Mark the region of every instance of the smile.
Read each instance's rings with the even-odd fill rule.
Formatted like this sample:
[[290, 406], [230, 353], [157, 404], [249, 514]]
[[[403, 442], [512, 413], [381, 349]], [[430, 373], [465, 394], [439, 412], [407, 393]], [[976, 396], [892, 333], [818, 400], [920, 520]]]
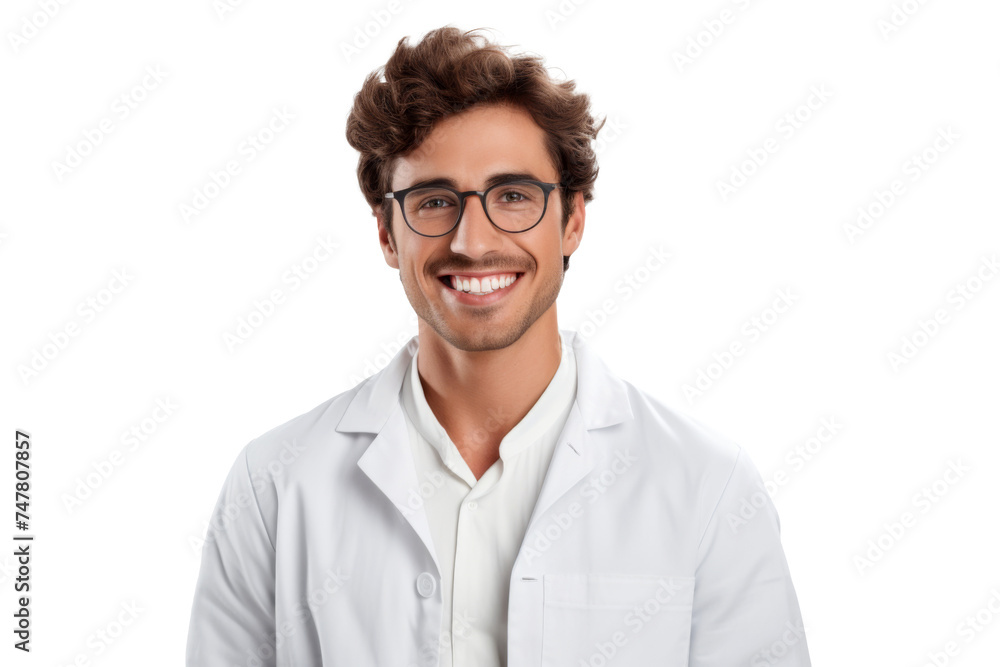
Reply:
[[456, 291], [476, 295], [486, 295], [507, 288], [520, 277], [523, 273], [499, 273], [494, 275], [480, 276], [446, 275], [439, 278], [446, 286]]
[[518, 291], [517, 287], [523, 276], [523, 272], [507, 273], [473, 276], [459, 274], [438, 276], [438, 280], [441, 284], [444, 298], [456, 306], [465, 306], [482, 307], [489, 306], [506, 299], [509, 294]]

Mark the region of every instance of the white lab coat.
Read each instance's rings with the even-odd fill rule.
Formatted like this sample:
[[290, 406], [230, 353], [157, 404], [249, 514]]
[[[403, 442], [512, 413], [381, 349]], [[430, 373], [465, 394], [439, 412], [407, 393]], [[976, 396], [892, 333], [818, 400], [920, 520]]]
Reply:
[[[570, 331], [578, 366], [578, 396], [557, 445], [512, 571], [495, 573], [509, 578], [508, 659], [509, 667], [576, 667], [610, 665], [642, 667], [806, 667], [810, 665], [799, 607], [779, 538], [779, 519], [757, 470], [741, 447], [617, 377], [577, 334]], [[190, 622], [186, 659], [188, 667], [256, 666], [421, 667], [434, 665], [449, 639], [441, 633], [442, 601], [435, 551], [422, 502], [435, 488], [432, 480], [417, 480], [398, 392], [419, 337], [414, 336], [385, 368], [353, 388], [249, 442], [239, 454], [223, 485], [205, 542]]]

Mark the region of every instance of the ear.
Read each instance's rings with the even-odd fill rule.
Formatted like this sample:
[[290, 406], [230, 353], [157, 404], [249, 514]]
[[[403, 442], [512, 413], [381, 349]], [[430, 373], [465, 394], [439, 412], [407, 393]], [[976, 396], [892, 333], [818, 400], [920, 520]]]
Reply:
[[388, 233], [388, 221], [385, 221], [381, 213], [381, 207], [373, 209], [373, 215], [376, 219], [379, 240], [386, 263], [392, 268], [399, 269], [398, 254], [393, 240]]
[[580, 245], [584, 229], [586, 213], [584, 202], [583, 193], [579, 191], [575, 193], [573, 198], [574, 206], [573, 212], [567, 222], [562, 238], [562, 255], [567, 256], [572, 255]]

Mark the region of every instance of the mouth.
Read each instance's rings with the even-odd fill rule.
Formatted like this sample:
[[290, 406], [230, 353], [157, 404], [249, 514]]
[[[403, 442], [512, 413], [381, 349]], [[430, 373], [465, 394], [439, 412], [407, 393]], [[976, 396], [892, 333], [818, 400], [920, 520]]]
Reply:
[[460, 303], [470, 305], [483, 305], [495, 302], [507, 296], [518, 284], [525, 272], [508, 272], [481, 276], [445, 275], [439, 276], [438, 280], [443, 286], [446, 294]]

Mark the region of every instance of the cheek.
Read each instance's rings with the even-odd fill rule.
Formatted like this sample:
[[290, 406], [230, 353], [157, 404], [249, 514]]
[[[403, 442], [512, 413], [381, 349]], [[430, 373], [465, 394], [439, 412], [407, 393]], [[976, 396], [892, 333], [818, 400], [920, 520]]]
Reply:
[[430, 281], [434, 280], [433, 276], [429, 276], [426, 272], [426, 266], [429, 255], [420, 248], [416, 247], [411, 244], [404, 244], [396, 258], [400, 266], [400, 274], [406, 276], [406, 282], [416, 285], [426, 282], [429, 287], [435, 286]]
[[539, 266], [539, 270], [561, 270], [562, 262], [562, 240], [560, 236], [555, 234], [548, 234], [540, 240], [532, 249], [532, 254]]

